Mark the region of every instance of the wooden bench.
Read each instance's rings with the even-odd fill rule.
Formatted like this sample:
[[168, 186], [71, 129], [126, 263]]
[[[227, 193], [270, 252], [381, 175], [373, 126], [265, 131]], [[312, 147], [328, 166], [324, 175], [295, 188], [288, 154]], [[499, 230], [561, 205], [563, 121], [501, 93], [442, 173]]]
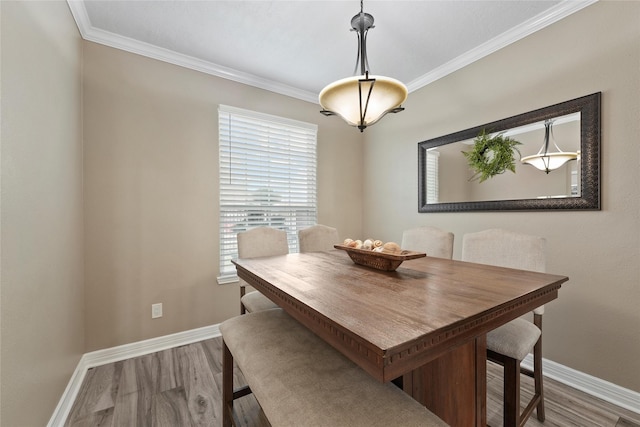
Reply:
[[[233, 399], [253, 393], [267, 418], [273, 427], [289, 426], [296, 427], [385, 426], [447, 426], [444, 422], [407, 394], [391, 383], [380, 383], [309, 330], [289, 316], [282, 309], [273, 309], [239, 316], [223, 322], [220, 327], [223, 339], [223, 427], [234, 425]], [[249, 388], [233, 390], [233, 358], [245, 377]]]

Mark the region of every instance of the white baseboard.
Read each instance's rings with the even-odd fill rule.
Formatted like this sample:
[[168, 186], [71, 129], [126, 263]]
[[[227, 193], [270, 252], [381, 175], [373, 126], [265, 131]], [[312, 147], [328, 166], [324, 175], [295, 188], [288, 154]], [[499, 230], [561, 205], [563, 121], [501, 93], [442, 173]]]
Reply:
[[[219, 325], [212, 325], [205, 327], [110, 348], [87, 353], [82, 356], [49, 422], [46, 427], [60, 427], [64, 425], [87, 372], [90, 368], [139, 356], [220, 336]], [[543, 359], [543, 369], [544, 375], [564, 384], [611, 403], [615, 405], [640, 414], [640, 393], [633, 391], [573, 369], [547, 359]], [[532, 368], [532, 358], [530, 353], [523, 362], [524, 367]]]
[[128, 344], [87, 353], [82, 356], [49, 422], [46, 427], [59, 427], [63, 426], [69, 414], [87, 372], [90, 368], [172, 348], [220, 336], [219, 324], [209, 326]]
[[[571, 387], [608, 402], [636, 413], [640, 414], [640, 393], [622, 387], [615, 384], [576, 370], [547, 359], [543, 359], [543, 375]], [[533, 368], [533, 358], [531, 353], [522, 361], [522, 366], [531, 369]]]

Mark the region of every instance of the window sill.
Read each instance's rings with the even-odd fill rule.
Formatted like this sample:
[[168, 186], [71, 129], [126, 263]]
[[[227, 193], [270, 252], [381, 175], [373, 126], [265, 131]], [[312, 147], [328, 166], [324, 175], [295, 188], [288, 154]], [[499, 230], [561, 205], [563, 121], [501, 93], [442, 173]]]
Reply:
[[236, 274], [232, 274], [234, 275], [225, 275], [217, 277], [217, 283], [220, 285], [225, 285], [239, 282], [239, 279]]

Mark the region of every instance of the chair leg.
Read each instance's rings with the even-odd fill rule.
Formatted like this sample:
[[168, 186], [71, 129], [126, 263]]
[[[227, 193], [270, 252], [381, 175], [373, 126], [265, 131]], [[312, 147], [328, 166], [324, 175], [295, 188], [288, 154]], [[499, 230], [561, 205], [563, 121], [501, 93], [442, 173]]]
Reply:
[[241, 298], [240, 307], [240, 313], [241, 315], [246, 313], [246, 309], [243, 303], [242, 302], [242, 298], [245, 294], [246, 293], [246, 289], [244, 285], [240, 285], [240, 300]]
[[223, 394], [222, 405], [222, 414], [223, 418], [222, 423], [222, 427], [231, 427], [233, 422], [233, 402], [234, 398], [233, 383], [233, 357], [229, 349], [223, 339], [222, 381], [223, 379], [222, 390]]
[[504, 395], [503, 398], [504, 404], [503, 411], [504, 427], [519, 427], [520, 423], [520, 361], [506, 357], [502, 361], [503, 365], [504, 375], [503, 391]]
[[[513, 359], [491, 350], [487, 350], [487, 359], [502, 365], [504, 374], [504, 405], [503, 414], [505, 427], [510, 426], [523, 427], [526, 422], [536, 408], [538, 420], [542, 422], [545, 418], [542, 365], [542, 337], [541, 335], [534, 347], [533, 358], [533, 371], [520, 366], [521, 361]], [[522, 413], [520, 413], [520, 374], [524, 374], [534, 379], [534, 395], [527, 405]], [[542, 315], [534, 314], [534, 323], [542, 332]]]
[[[539, 402], [537, 406], [537, 417], [540, 422], [545, 420], [544, 396], [543, 387], [542, 364], [542, 334], [534, 347], [534, 375], [535, 393], [539, 398]], [[534, 323], [542, 332], [542, 315], [534, 314]]]

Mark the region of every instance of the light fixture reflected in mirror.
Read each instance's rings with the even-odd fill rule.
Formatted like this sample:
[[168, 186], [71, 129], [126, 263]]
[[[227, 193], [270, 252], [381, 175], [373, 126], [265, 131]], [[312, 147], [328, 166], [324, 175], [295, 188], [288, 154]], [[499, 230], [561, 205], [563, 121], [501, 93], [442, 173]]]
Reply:
[[406, 86], [398, 80], [382, 76], [370, 75], [366, 49], [366, 38], [369, 29], [374, 28], [374, 19], [372, 15], [363, 12], [363, 3], [361, 0], [361, 11], [351, 19], [351, 25], [358, 37], [358, 55], [356, 61], [356, 72], [360, 64], [360, 75], [353, 76], [336, 81], [326, 86], [319, 94], [319, 102], [322, 108], [321, 113], [327, 116], [338, 115], [344, 119], [349, 125], [358, 127], [361, 132], [367, 127], [375, 123], [388, 113], [395, 113], [405, 110], [400, 105], [406, 100], [408, 93]]
[[[578, 154], [575, 152], [563, 152], [557, 145], [554, 140], [552, 130], [553, 120], [545, 120], [545, 134], [543, 146], [542, 146], [537, 154], [520, 158], [522, 163], [531, 165], [538, 169], [547, 173], [560, 167], [569, 161], [577, 159]], [[549, 151], [549, 145], [551, 141], [556, 151]]]
[[[601, 172], [600, 163], [601, 141], [601, 92], [591, 94], [476, 126], [427, 140], [418, 143], [418, 211], [424, 213], [467, 212], [478, 211], [601, 210], [600, 188]], [[578, 152], [576, 161], [562, 167], [568, 170], [566, 174], [541, 174], [531, 167], [528, 173], [509, 175], [499, 190], [478, 198], [450, 190], [454, 188], [464, 188], [468, 181], [465, 158], [460, 154], [464, 141], [473, 139], [483, 130], [489, 129], [522, 139], [525, 144], [533, 143], [532, 154], [540, 147], [545, 120], [553, 119], [553, 131], [561, 147]], [[438, 181], [439, 193], [437, 202], [429, 202], [428, 191], [433, 170], [430, 165], [427, 153], [434, 149], [446, 151], [450, 148], [450, 152], [460, 162], [451, 164], [444, 153], [439, 160], [438, 175], [447, 178]], [[552, 194], [547, 191], [552, 181], [566, 192], [566, 197], [537, 197], [546, 194]], [[532, 138], [520, 134], [534, 131], [537, 135]], [[520, 182], [519, 178], [526, 178], [527, 182]], [[521, 149], [525, 154], [530, 151]], [[576, 186], [574, 194], [574, 178]]]

